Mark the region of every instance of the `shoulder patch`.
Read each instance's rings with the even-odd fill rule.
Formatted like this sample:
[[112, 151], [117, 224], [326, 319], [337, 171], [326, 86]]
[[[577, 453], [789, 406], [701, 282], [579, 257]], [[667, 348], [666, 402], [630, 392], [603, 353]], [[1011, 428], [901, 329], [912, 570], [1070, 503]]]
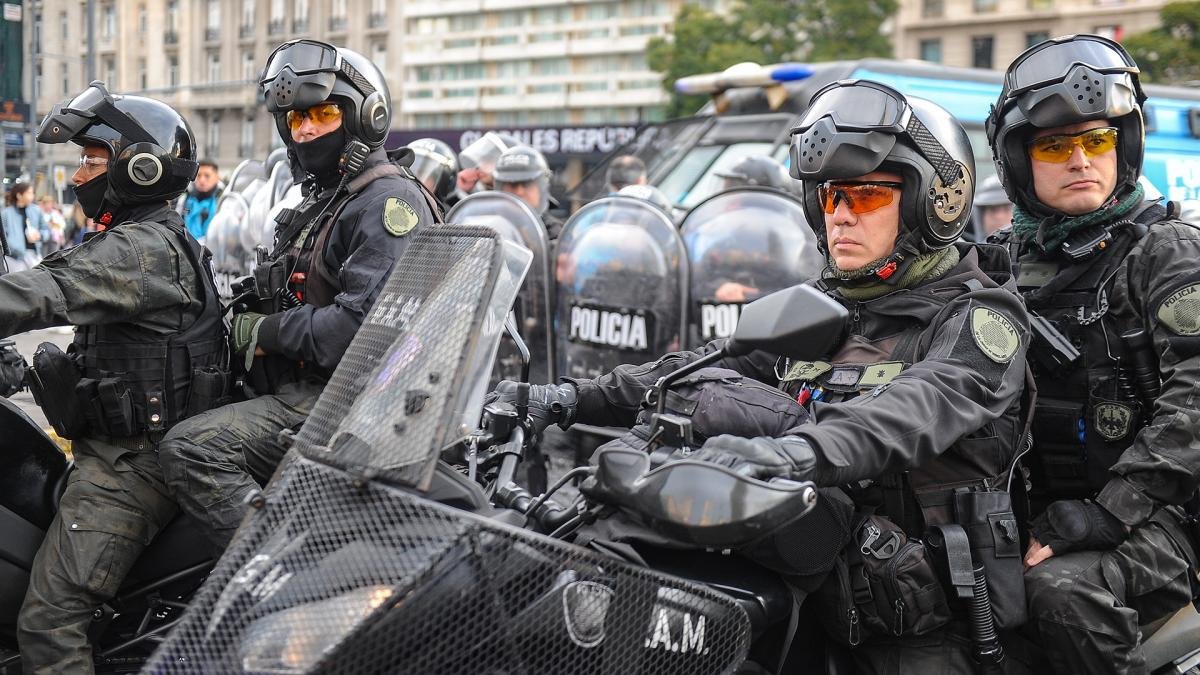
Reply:
[[1187, 336], [1193, 336], [1200, 335], [1200, 283], [1195, 283], [1184, 287], [1167, 296], [1160, 304], [1156, 312], [1157, 319], [1172, 332], [1178, 335]]
[[811, 381], [822, 375], [831, 369], [831, 364], [819, 361], [814, 362], [800, 361], [791, 364], [781, 381], [793, 381], [798, 380], [807, 381]]
[[970, 318], [971, 333], [977, 347], [989, 358], [998, 363], [1006, 363], [1012, 359], [1020, 345], [1019, 335], [1010, 320], [1003, 315], [985, 307], [977, 307], [972, 312]]
[[388, 233], [397, 237], [405, 236], [415, 228], [419, 221], [418, 213], [408, 202], [401, 198], [395, 197], [390, 197], [386, 200], [383, 212], [383, 224]]

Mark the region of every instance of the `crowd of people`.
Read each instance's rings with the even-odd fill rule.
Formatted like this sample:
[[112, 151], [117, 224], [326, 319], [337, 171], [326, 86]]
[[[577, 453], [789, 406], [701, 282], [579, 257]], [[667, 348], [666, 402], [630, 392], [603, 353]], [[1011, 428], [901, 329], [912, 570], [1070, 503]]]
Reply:
[[[847, 648], [862, 672], [972, 672], [979, 666], [966, 609], [945, 590], [927, 544], [930, 530], [962, 524], [992, 590], [994, 618], [1013, 657], [990, 667], [1014, 672], [1031, 667], [1032, 652], [1062, 673], [1141, 672], [1143, 637], [1197, 594], [1196, 495], [1200, 473], [1195, 392], [1200, 383], [1199, 231], [1147, 196], [1138, 181], [1144, 149], [1144, 101], [1137, 66], [1119, 43], [1088, 35], [1053, 39], [1026, 50], [1010, 67], [986, 127], [999, 178], [982, 183], [963, 125], [938, 105], [869, 81], [838, 81], [818, 90], [792, 133], [790, 166], [750, 157], [718, 175], [726, 184], [784, 188], [797, 194], [827, 262], [814, 286], [853, 317], [838, 345], [815, 361], [798, 361], [760, 352], [726, 357], [669, 403], [695, 419], [701, 446], [675, 459], [715, 463], [747, 477], [815, 481], [823, 504], [842, 511], [845, 547], [828, 568], [788, 576], [798, 602], [821, 615], [830, 640]], [[87, 631], [94, 609], [111, 598], [147, 543], [180, 510], [196, 521], [216, 553], [223, 549], [286, 451], [279, 432], [301, 426], [415, 233], [440, 221], [443, 209], [484, 188], [509, 192], [542, 218], [553, 238], [562, 225], [550, 216], [550, 170], [539, 152], [491, 131], [458, 153], [430, 139], [412, 144], [411, 153], [384, 153], [393, 107], [379, 66], [352, 50], [304, 38], [279, 45], [268, 57], [259, 88], [305, 195], [280, 217], [270, 249], [254, 272], [251, 297], [234, 307], [228, 336], [201, 238], [220, 192], [217, 166], [198, 159], [189, 127], [177, 112], [153, 98], [113, 94], [97, 83], [54, 107], [38, 131], [38, 142], [79, 145], [75, 210], [96, 226], [87, 246], [65, 246], [87, 229], [17, 183], [6, 197], [3, 228], [10, 273], [0, 277], [0, 335], [65, 324], [77, 326], [64, 381], [36, 384], [69, 400], [46, 408], [47, 419], [73, 443], [76, 467], [36, 559], [17, 632], [27, 672], [91, 672]], [[535, 432], [552, 424], [635, 425], [648, 391], [663, 376], [722, 347], [716, 343], [596, 377], [532, 386], [528, 405]], [[611, 162], [606, 181], [613, 194], [646, 187], [645, 164], [630, 155]], [[990, 245], [963, 240], [977, 206], [982, 213], [977, 239], [991, 232]], [[766, 403], [742, 386], [747, 378], [776, 389]], [[518, 386], [504, 381], [492, 398], [516, 401]], [[1011, 225], [991, 208], [1012, 204]], [[898, 565], [899, 552], [923, 551]]]

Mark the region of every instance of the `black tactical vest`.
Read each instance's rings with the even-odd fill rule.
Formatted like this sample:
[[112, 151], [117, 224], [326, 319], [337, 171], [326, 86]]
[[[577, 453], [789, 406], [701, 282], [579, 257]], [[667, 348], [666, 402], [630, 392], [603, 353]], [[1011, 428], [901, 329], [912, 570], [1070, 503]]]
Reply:
[[[1107, 226], [1112, 239], [1090, 259], [1072, 264], [1068, 259], [1045, 259], [1033, 253], [1018, 254], [1022, 246], [1006, 231], [996, 238], [1009, 247], [1019, 290], [1035, 323], [1044, 318], [1060, 335], [1048, 340], [1039, 337], [1036, 327], [1029, 360], [1038, 391], [1032, 429], [1035, 451], [1023, 462], [1031, 469], [1034, 500], [1092, 497], [1110, 481], [1109, 469], [1130, 445], [1152, 411], [1144, 405], [1133, 372], [1134, 350], [1140, 348], [1121, 338], [1124, 333], [1146, 327], [1121, 323], [1108, 309], [1115, 275], [1123, 268], [1124, 260], [1148, 231], [1148, 225], [1168, 215], [1164, 206], [1152, 205], [1130, 219]], [[1079, 354], [1073, 361], [1064, 364], [1063, 349], [1051, 358], [1052, 344], [1060, 336]]]
[[146, 432], [161, 432], [188, 416], [206, 410], [224, 397], [227, 384], [228, 349], [219, 298], [205, 252], [196, 240], [188, 235], [180, 216], [169, 210], [166, 222], [159, 223], [175, 235], [200, 284], [202, 305], [194, 320], [178, 333], [160, 334], [129, 322], [77, 327], [72, 349], [82, 374], [76, 392], [87, 418], [90, 434], [114, 437], [127, 437]]
[[[1023, 429], [1019, 419], [1019, 401], [1005, 415], [960, 439], [930, 464], [848, 487], [856, 504], [876, 507], [874, 512], [885, 516], [902, 527], [910, 537], [923, 537], [928, 526], [954, 522], [954, 490], [959, 489], [1006, 488], [1008, 473], [1018, 449]], [[913, 321], [892, 327], [866, 327], [860, 332], [886, 336], [871, 339], [853, 333], [825, 362], [789, 362], [781, 375], [780, 387], [807, 405], [808, 399], [836, 402], [869, 395], [878, 388], [884, 387], [927, 352], [937, 327], [948, 320], [948, 303], [932, 317], [913, 317]], [[929, 293], [933, 284], [912, 289], [908, 293]], [[861, 311], [851, 310], [857, 318]], [[964, 291], [975, 289], [964, 285]], [[858, 322], [851, 326], [852, 334]]]

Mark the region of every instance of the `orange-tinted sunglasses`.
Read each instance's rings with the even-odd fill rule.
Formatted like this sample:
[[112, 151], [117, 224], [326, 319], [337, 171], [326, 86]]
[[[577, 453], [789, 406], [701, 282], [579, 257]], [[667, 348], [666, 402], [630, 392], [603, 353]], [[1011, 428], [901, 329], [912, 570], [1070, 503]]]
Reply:
[[294, 131], [298, 130], [306, 117], [312, 120], [314, 124], [321, 125], [328, 124], [341, 118], [342, 114], [341, 108], [337, 104], [329, 103], [322, 103], [311, 107], [306, 110], [288, 110], [286, 117], [288, 127]]
[[818, 186], [818, 198], [825, 213], [833, 214], [839, 201], [844, 201], [852, 213], [861, 214], [873, 211], [891, 203], [894, 198], [894, 191], [903, 187], [903, 183], [887, 181], [840, 181], [823, 183]]
[[1029, 156], [1035, 160], [1052, 163], [1065, 163], [1071, 158], [1075, 146], [1079, 146], [1088, 157], [1094, 157], [1112, 150], [1116, 147], [1118, 138], [1118, 129], [1113, 127], [1101, 127], [1077, 133], [1046, 136], [1029, 141], [1027, 145]]

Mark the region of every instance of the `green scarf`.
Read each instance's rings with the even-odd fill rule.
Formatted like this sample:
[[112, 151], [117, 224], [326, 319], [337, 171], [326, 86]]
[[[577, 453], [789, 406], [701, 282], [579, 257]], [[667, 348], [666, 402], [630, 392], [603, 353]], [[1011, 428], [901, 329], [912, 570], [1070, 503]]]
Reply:
[[899, 289], [911, 288], [929, 280], [935, 279], [944, 275], [960, 261], [960, 256], [956, 247], [950, 246], [946, 248], [924, 254], [913, 259], [901, 276], [894, 284], [876, 280], [860, 285], [842, 285], [837, 288], [837, 292], [847, 299], [853, 301], [865, 301], [877, 298]]
[[1019, 205], [1014, 208], [1013, 223], [1013, 232], [1019, 239], [1029, 242], [1042, 251], [1048, 253], [1057, 251], [1063, 242], [1073, 233], [1087, 227], [1100, 223], [1115, 221], [1131, 211], [1144, 201], [1144, 188], [1139, 184], [1135, 184], [1134, 188], [1121, 198], [1114, 197], [1104, 205], [1092, 212], [1072, 217], [1051, 216], [1047, 217], [1038, 217], [1026, 211]]

